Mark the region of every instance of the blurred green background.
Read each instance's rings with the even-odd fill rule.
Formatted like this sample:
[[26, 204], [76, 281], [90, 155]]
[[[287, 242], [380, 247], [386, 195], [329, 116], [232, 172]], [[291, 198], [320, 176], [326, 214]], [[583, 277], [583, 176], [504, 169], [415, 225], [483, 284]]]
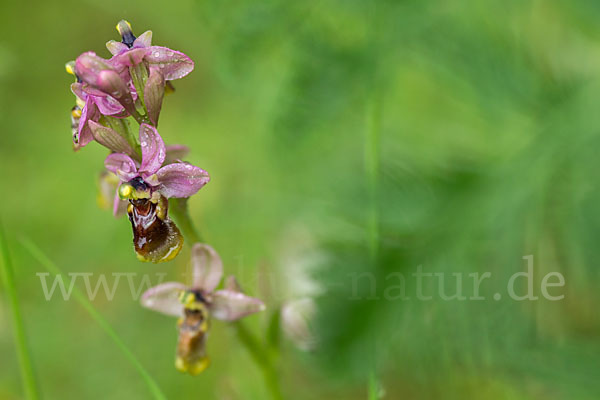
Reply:
[[[103, 331], [74, 300], [45, 300], [36, 273], [46, 271], [18, 242], [23, 235], [33, 241], [65, 272], [117, 273], [167, 273], [165, 280], [178, 280], [189, 264], [189, 247], [174, 261], [163, 265], [141, 264], [133, 256], [130, 222], [97, 207], [97, 178], [107, 151], [94, 143], [74, 154], [71, 148], [69, 112], [75, 102], [63, 64], [88, 49], [108, 58], [104, 43], [118, 37], [114, 24], [125, 17], [137, 34], [152, 29], [154, 43], [185, 52], [197, 63], [193, 74], [175, 83], [176, 93], [165, 99], [159, 130], [168, 143], [185, 143], [193, 149], [187, 160], [209, 171], [212, 181], [190, 200], [192, 215], [206, 240], [222, 254], [226, 272], [236, 274], [246, 291], [265, 300], [269, 309], [245, 322], [264, 341], [272, 316], [284, 302], [311, 294], [319, 310], [311, 324], [319, 343], [313, 352], [301, 352], [285, 336], [281, 337], [278, 369], [285, 399], [367, 399], [368, 375], [377, 376], [385, 399], [596, 399], [600, 397], [599, 190], [596, 180], [600, 165], [600, 3], [591, 0], [521, 1], [250, 1], [246, 0], [53, 2], [2, 0], [0, 38], [0, 122], [1, 216], [15, 266], [19, 296], [40, 389], [46, 399], [148, 399], [150, 395], [141, 378]], [[93, 302], [170, 398], [267, 399], [259, 371], [228, 326], [214, 322], [208, 346], [213, 366], [197, 378], [179, 374], [173, 366], [176, 337], [175, 320], [140, 308], [123, 284], [111, 302], [101, 292]], [[493, 273], [480, 290], [486, 301], [391, 301], [383, 296], [390, 273], [401, 272], [408, 278], [420, 264], [428, 273]], [[562, 272], [567, 285], [550, 293], [566, 294], [562, 301], [493, 301], [492, 293], [505, 293], [509, 276], [524, 269], [524, 255], [534, 255], [536, 295], [546, 272]], [[23, 398], [6, 296], [0, 294], [0, 399]], [[379, 299], [370, 299], [369, 280], [361, 280], [361, 295], [355, 297], [352, 274], [371, 272]], [[414, 294], [414, 281], [407, 280], [407, 294]], [[471, 295], [471, 280], [464, 281], [465, 293]]]

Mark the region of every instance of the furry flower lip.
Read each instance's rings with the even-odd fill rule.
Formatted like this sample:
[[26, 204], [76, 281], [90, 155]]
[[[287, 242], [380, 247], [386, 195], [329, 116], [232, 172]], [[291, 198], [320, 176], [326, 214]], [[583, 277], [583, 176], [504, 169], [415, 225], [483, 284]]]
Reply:
[[[123, 141], [122, 147], [127, 153], [111, 153], [105, 160], [106, 169], [116, 175], [121, 182], [117, 192], [120, 199], [129, 200], [127, 211], [133, 230], [135, 252], [141, 261], [161, 262], [173, 259], [179, 252], [183, 243], [183, 237], [177, 227], [168, 217], [168, 197], [188, 198], [210, 181], [208, 173], [202, 169], [184, 162], [165, 164], [167, 154], [166, 147], [157, 130], [151, 125], [141, 124], [139, 134], [139, 141], [141, 149], [141, 161], [134, 150]], [[103, 131], [103, 135], [97, 134], [108, 142], [119, 140], [120, 136], [108, 128], [92, 125], [95, 129]]]
[[194, 375], [199, 374], [207, 368], [210, 362], [205, 350], [205, 345], [212, 318], [225, 321], [234, 321], [265, 309], [265, 305], [261, 300], [248, 296], [241, 292], [233, 276], [226, 278], [225, 288], [221, 290], [215, 290], [219, 284], [223, 275], [223, 266], [221, 258], [211, 246], [197, 242], [192, 249], [192, 286], [190, 287], [178, 282], [166, 282], [149, 289], [141, 297], [142, 306], [167, 315], [178, 317], [178, 328], [179, 332], [175, 365], [178, 370]]

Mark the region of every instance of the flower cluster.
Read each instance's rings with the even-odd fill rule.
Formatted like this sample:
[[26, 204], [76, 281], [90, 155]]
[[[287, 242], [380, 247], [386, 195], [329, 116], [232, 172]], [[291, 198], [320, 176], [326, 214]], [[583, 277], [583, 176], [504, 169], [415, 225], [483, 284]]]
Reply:
[[[194, 69], [194, 62], [183, 53], [164, 47], [152, 46], [152, 32], [148, 31], [136, 38], [128, 22], [122, 20], [116, 25], [122, 41], [109, 41], [106, 45], [112, 56], [106, 60], [90, 50], [66, 64], [66, 70], [77, 79], [70, 87], [77, 101], [71, 113], [73, 149], [77, 151], [94, 141], [109, 150], [99, 181], [99, 203], [107, 208], [111, 206], [115, 217], [127, 213], [132, 227], [135, 253], [140, 261], [157, 263], [171, 260], [178, 255], [183, 246], [183, 235], [168, 215], [169, 205], [174, 203], [181, 226], [192, 242], [198, 241], [188, 214], [185, 200], [196, 193], [211, 180], [208, 173], [202, 169], [183, 161], [190, 150], [184, 145], [166, 145], [157, 128], [164, 97], [175, 90], [170, 82], [184, 77]], [[265, 309], [263, 301], [244, 294], [233, 276], [226, 277], [223, 289], [217, 290], [223, 275], [223, 265], [220, 257], [211, 246], [201, 243], [193, 243], [191, 250], [192, 276], [191, 285], [175, 282], [163, 283], [146, 291], [141, 298], [141, 306], [167, 315], [178, 317], [178, 340], [175, 366], [180, 371], [196, 376], [210, 365], [205, 346], [212, 320], [233, 321]], [[317, 342], [310, 324], [315, 312], [315, 303], [310, 297], [286, 302], [274, 321], [280, 321], [284, 332], [303, 350], [313, 350]], [[267, 345], [263, 345], [239, 325], [238, 333], [261, 367], [275, 398], [281, 398], [273, 376], [274, 370]]]
[[[183, 244], [183, 236], [168, 215], [168, 198], [187, 198], [193, 195], [210, 180], [208, 173], [202, 169], [180, 160], [187, 154], [187, 147], [180, 145], [166, 146], [157, 129], [158, 122], [165, 93], [173, 89], [170, 81], [182, 78], [194, 69], [194, 62], [183, 53], [164, 47], [151, 45], [152, 32], [148, 31], [136, 38], [128, 22], [120, 21], [116, 27], [122, 38], [120, 42], [112, 40], [105, 45], [113, 56], [108, 59], [101, 58], [93, 52], [86, 52], [67, 64], [65, 69], [77, 79], [70, 87], [76, 98], [76, 104], [72, 110], [72, 132], [74, 149], [78, 150], [94, 141], [111, 151], [104, 163], [107, 171], [101, 175], [101, 192], [113, 191], [113, 211], [116, 216], [126, 209], [133, 229], [135, 251], [140, 261], [161, 262], [171, 260], [178, 254]], [[139, 130], [132, 129], [132, 124], [139, 124]]]
[[[78, 150], [94, 141], [111, 151], [104, 161], [105, 171], [101, 174], [99, 188], [103, 205], [112, 202], [113, 213], [117, 216], [127, 211], [132, 227], [135, 252], [140, 261], [161, 262], [173, 259], [183, 247], [183, 235], [168, 215], [169, 198], [186, 199], [198, 192], [211, 179], [205, 170], [182, 161], [189, 149], [182, 145], [166, 145], [157, 129], [159, 117], [165, 93], [173, 90], [170, 81], [184, 77], [193, 70], [194, 64], [185, 54], [151, 44], [152, 33], [148, 31], [136, 38], [128, 22], [122, 21], [116, 26], [122, 38], [121, 42], [109, 41], [107, 47], [113, 56], [106, 60], [91, 52], [82, 53], [75, 61], [67, 63], [66, 70], [77, 78], [70, 88], [76, 97], [76, 104], [72, 110], [73, 149]], [[144, 293], [141, 300], [143, 306], [179, 318], [178, 326], [179, 332], [176, 363], [177, 370], [195, 375], [203, 371], [210, 364], [205, 352], [205, 344], [211, 319], [233, 321], [264, 309], [264, 304], [260, 300], [244, 295], [233, 277], [228, 277], [223, 290], [216, 290], [223, 275], [222, 261], [214, 249], [206, 244], [195, 243], [192, 248], [193, 279], [191, 287], [175, 282], [162, 283]], [[138, 124], [140, 129], [131, 129], [132, 124]]]

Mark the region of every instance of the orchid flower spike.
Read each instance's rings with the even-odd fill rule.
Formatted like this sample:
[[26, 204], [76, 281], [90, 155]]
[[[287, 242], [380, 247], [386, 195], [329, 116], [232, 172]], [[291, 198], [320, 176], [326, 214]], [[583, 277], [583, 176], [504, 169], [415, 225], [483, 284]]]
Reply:
[[147, 31], [136, 38], [132, 31], [131, 26], [128, 21], [122, 20], [117, 25], [117, 30], [123, 39], [120, 43], [113, 40], [106, 43], [106, 46], [113, 56], [110, 60], [110, 64], [122, 71], [129, 67], [134, 67], [142, 62], [149, 69], [155, 68], [160, 71], [166, 81], [174, 80], [182, 78], [191, 72], [194, 68], [194, 63], [186, 54], [161, 46], [152, 46], [152, 31]]
[[261, 300], [247, 296], [240, 291], [234, 279], [227, 280], [225, 289], [215, 290], [221, 280], [223, 273], [223, 267], [221, 259], [215, 250], [211, 246], [197, 242], [192, 249], [192, 287], [176, 282], [166, 282], [149, 289], [141, 297], [142, 306], [161, 313], [171, 316], [179, 317], [178, 324], [179, 334], [175, 365], [178, 370], [195, 375], [200, 373], [208, 367], [209, 361], [205, 348], [211, 318], [226, 321], [234, 321], [251, 314], [265, 310], [265, 305]]
[[168, 217], [168, 197], [186, 198], [191, 196], [211, 180], [208, 173], [202, 169], [184, 162], [165, 163], [167, 156], [166, 147], [157, 130], [149, 124], [140, 125], [139, 140], [141, 147], [141, 156], [116, 132], [99, 124], [90, 122], [97, 140], [102, 141], [111, 149], [123, 152], [110, 154], [105, 161], [105, 168], [116, 175], [121, 183], [117, 191], [119, 198], [130, 201], [127, 210], [133, 229], [135, 252], [141, 261], [161, 262], [173, 259], [179, 252], [183, 243], [183, 237], [177, 227]]
[[132, 117], [139, 123], [146, 122], [157, 126], [165, 91], [171, 91], [172, 87], [169, 81], [185, 77], [194, 69], [194, 62], [183, 53], [164, 47], [151, 45], [152, 31], [147, 31], [138, 37], [133, 34], [130, 24], [122, 19], [117, 25], [117, 29], [122, 38], [122, 42], [110, 41], [105, 45], [113, 56], [109, 59], [105, 59], [90, 51], [84, 53], [66, 65], [67, 72], [75, 76], [76, 82], [70, 86], [78, 101], [72, 112], [73, 147], [77, 150], [95, 139], [91, 131], [90, 121], [97, 123], [103, 119]]
[[142, 106], [146, 109], [148, 118], [156, 127], [166, 88], [173, 87], [167, 82], [185, 77], [194, 69], [194, 63], [186, 54], [161, 46], [152, 46], [152, 31], [147, 31], [138, 37], [134, 36], [130, 22], [123, 20], [117, 24], [117, 30], [121, 36], [121, 42], [111, 41], [107, 42], [106, 46], [113, 56], [108, 62], [117, 69], [123, 78], [132, 84], [140, 95]]

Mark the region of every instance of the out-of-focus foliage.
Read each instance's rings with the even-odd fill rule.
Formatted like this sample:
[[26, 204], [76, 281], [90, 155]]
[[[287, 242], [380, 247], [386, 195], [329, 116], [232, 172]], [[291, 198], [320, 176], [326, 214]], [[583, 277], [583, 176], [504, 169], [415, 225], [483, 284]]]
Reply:
[[[159, 266], [140, 264], [133, 255], [129, 222], [98, 208], [96, 182], [106, 152], [94, 143], [74, 155], [70, 146], [69, 111], [74, 101], [63, 64], [88, 49], [108, 58], [104, 43], [118, 37], [113, 25], [123, 17], [139, 32], [154, 30], [154, 43], [183, 51], [196, 61], [196, 71], [176, 84], [177, 92], [165, 99], [159, 130], [168, 143], [187, 143], [192, 149], [189, 160], [210, 172], [212, 180], [189, 204], [205, 239], [221, 253], [227, 272], [236, 274], [245, 290], [264, 299], [270, 311], [248, 321], [256, 332], [266, 332], [272, 313], [287, 299], [302, 296], [309, 286], [317, 301], [316, 332], [320, 342], [313, 354], [300, 353], [283, 337], [279, 362], [285, 399], [367, 398], [367, 376], [375, 370], [388, 398], [441, 399], [596, 399], [600, 394], [600, 336], [598, 248], [600, 192], [595, 178], [600, 166], [600, 4], [593, 1], [361, 1], [355, 0], [289, 1], [210, 0], [175, 2], [21, 2], [7, 0], [0, 7], [3, 17], [0, 39], [0, 123], [1, 213], [10, 238], [34, 361], [46, 399], [148, 398], [143, 382], [75, 301], [45, 300], [36, 272], [43, 271], [18, 245], [17, 236], [28, 235], [66, 272], [113, 273], [167, 273], [165, 280], [178, 280], [187, 267], [189, 248], [173, 262]], [[226, 325], [215, 322], [208, 346], [213, 365], [199, 377], [182, 376], [174, 369], [175, 321], [141, 309], [122, 285], [111, 302], [100, 292], [94, 302], [171, 398], [264, 399], [266, 394], [255, 366]], [[447, 293], [455, 292], [451, 273], [464, 273], [464, 294], [473, 295], [470, 273], [493, 273], [480, 289], [485, 301], [417, 301], [412, 275], [418, 266], [431, 273], [446, 273]], [[505, 296], [509, 276], [525, 269], [525, 255], [534, 255], [536, 296], [545, 273], [556, 271], [565, 275], [564, 301], [514, 301]], [[20, 389], [4, 297], [0, 295], [0, 398], [19, 398]], [[390, 300], [385, 290], [396, 283], [389, 274], [403, 273], [409, 300]], [[366, 271], [375, 278], [361, 278], [357, 294], [352, 279]], [[438, 281], [432, 279], [423, 291], [432, 294]], [[494, 292], [505, 295], [499, 302], [492, 299]]]

